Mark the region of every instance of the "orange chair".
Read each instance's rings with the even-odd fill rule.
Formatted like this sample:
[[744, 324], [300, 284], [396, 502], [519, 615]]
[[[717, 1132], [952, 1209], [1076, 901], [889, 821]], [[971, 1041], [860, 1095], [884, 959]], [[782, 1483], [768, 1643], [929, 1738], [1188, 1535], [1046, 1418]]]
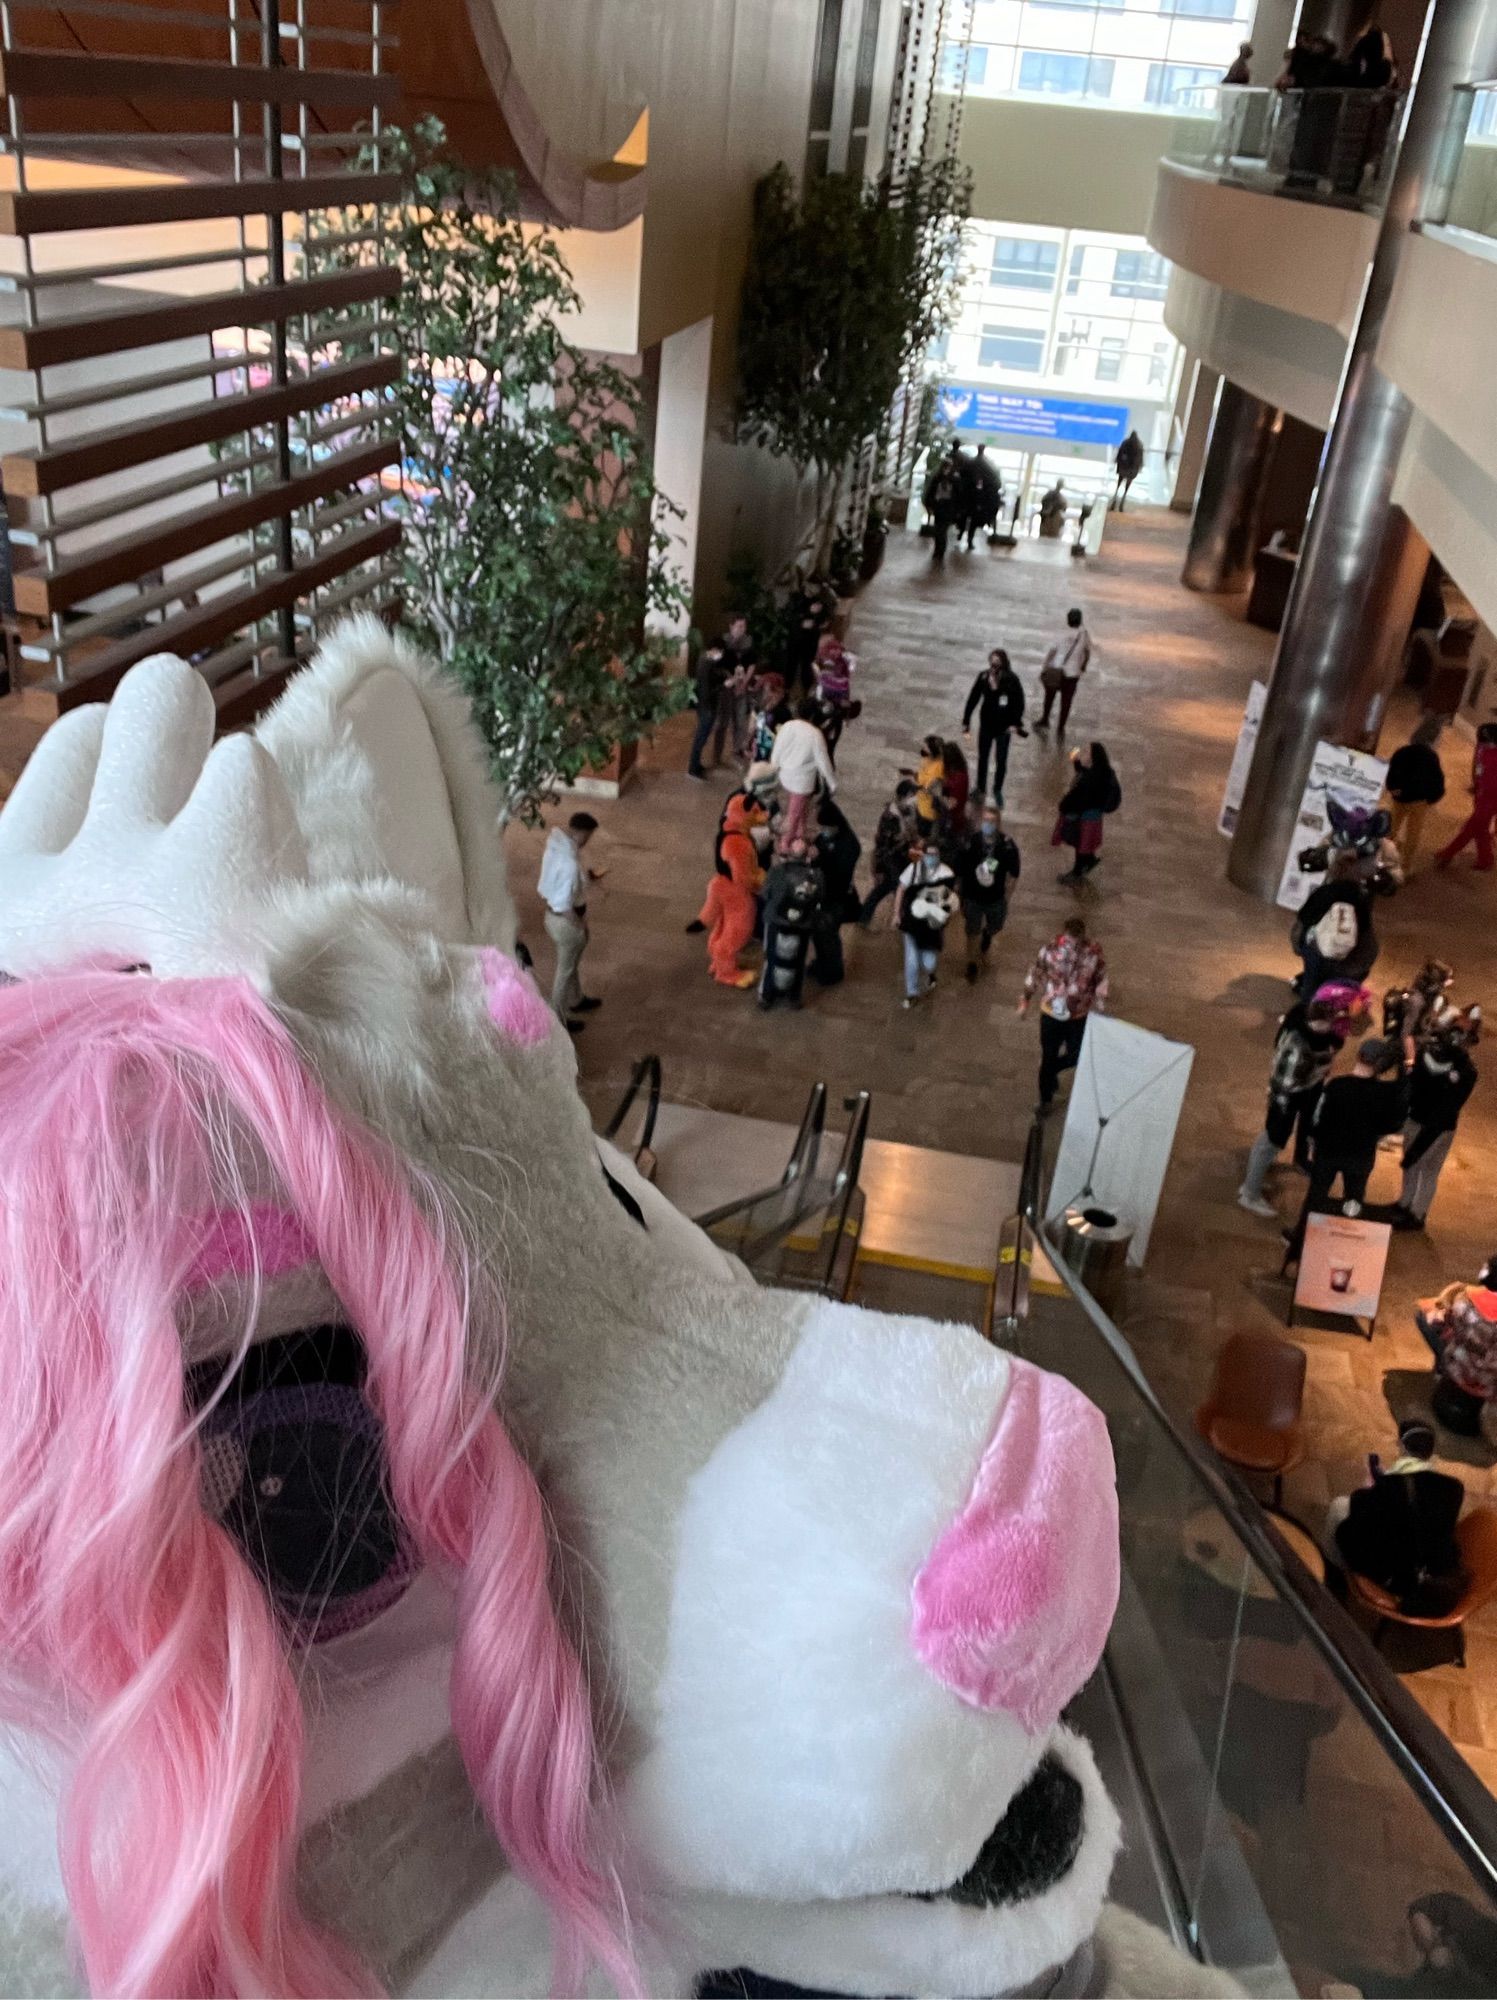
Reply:
[[1460, 1600], [1450, 1611], [1438, 1616], [1415, 1616], [1400, 1611], [1396, 1599], [1378, 1585], [1354, 1572], [1348, 1571], [1348, 1583], [1352, 1596], [1377, 1615], [1373, 1638], [1378, 1644], [1387, 1625], [1396, 1624], [1428, 1629], [1455, 1629], [1458, 1641], [1458, 1665], [1466, 1666], [1464, 1622], [1497, 1593], [1497, 1509], [1479, 1506], [1466, 1513], [1456, 1525], [1455, 1539], [1470, 1581]]
[[1302, 1457], [1301, 1418], [1307, 1361], [1302, 1348], [1271, 1335], [1237, 1332], [1218, 1353], [1210, 1392], [1195, 1414], [1196, 1429], [1222, 1458], [1246, 1471], [1272, 1477], [1274, 1507], [1282, 1505], [1283, 1474]]

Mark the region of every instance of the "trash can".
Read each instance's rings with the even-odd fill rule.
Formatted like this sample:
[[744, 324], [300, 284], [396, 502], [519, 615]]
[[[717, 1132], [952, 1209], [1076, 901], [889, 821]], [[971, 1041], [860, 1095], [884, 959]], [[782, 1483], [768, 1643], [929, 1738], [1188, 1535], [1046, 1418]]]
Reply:
[[1110, 1211], [1096, 1206], [1079, 1207], [1071, 1206], [1049, 1226], [1055, 1252], [1107, 1313], [1114, 1314], [1119, 1301], [1134, 1226]]

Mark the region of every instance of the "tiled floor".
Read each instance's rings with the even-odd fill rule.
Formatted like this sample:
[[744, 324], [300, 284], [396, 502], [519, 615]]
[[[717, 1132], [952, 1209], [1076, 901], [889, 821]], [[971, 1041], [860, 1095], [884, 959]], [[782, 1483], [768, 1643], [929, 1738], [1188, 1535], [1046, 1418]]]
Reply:
[[[852, 628], [865, 710], [839, 751], [842, 801], [866, 842], [892, 779], [928, 729], [956, 730], [962, 698], [990, 643], [1005, 643], [1030, 688], [1044, 647], [1072, 600], [1085, 604], [1098, 647], [1071, 729], [1107, 741], [1126, 793], [1089, 906], [1108, 952], [1116, 1013], [1197, 1046], [1198, 1054], [1147, 1273], [1129, 1303], [1128, 1330], [1166, 1403], [1185, 1418], [1207, 1382], [1215, 1349], [1236, 1328], [1283, 1329], [1276, 1231], [1234, 1206], [1244, 1153], [1260, 1121], [1274, 1020], [1287, 1001], [1287, 917], [1229, 886], [1215, 818], [1248, 684], [1270, 662], [1270, 637], [1241, 623], [1236, 602], [1193, 596], [1178, 585], [1185, 523], [1157, 509], [1114, 522], [1103, 555], [1081, 570], [1062, 549], [952, 557], [944, 574], [931, 571], [923, 545], [896, 537], [883, 573], [859, 600]], [[670, 1098], [793, 1122], [810, 1081], [874, 1090], [874, 1134], [958, 1152], [1017, 1160], [1035, 1093], [1036, 1031], [1012, 1011], [1027, 958], [1073, 906], [1047, 842], [1063, 777], [1062, 752], [1039, 735], [1014, 746], [1007, 809], [1027, 870], [992, 969], [974, 992], [951, 965], [932, 1006], [909, 1016], [899, 1010], [898, 939], [885, 929], [847, 934], [847, 983], [809, 996], [804, 1013], [761, 1015], [747, 996], [711, 984], [700, 939], [682, 934], [703, 890], [725, 776], [699, 787], [682, 776], [684, 723], [659, 741], [631, 793], [602, 809], [597, 860], [610, 871], [596, 895], [588, 983], [608, 1000], [578, 1044], [584, 1091], [599, 1111], [615, 1101], [636, 1053], [660, 1052]], [[1426, 1235], [1395, 1239], [1377, 1338], [1307, 1330], [1309, 1457], [1288, 1482], [1289, 1510], [1317, 1526], [1328, 1498], [1359, 1480], [1368, 1450], [1389, 1451], [1395, 1416], [1427, 1399], [1427, 1353], [1409, 1323], [1412, 1302], [1492, 1249], [1490, 1168], [1497, 1099], [1487, 1081], [1472, 1099]], [[1456, 964], [1464, 997], [1497, 992], [1493, 888], [1459, 867], [1446, 877], [1423, 873], [1378, 913], [1383, 949], [1373, 984], [1408, 975], [1429, 950]], [[1486, 1779], [1497, 1787], [1497, 1615], [1474, 1621], [1468, 1671], [1439, 1666], [1408, 1681]], [[545, 973], [550, 966], [531, 892], [538, 849], [533, 834], [512, 834], [516, 888]], [[1494, 1454], [1477, 1444], [1449, 1461], [1477, 1498], [1495, 1490]], [[1449, 751], [1451, 825], [1461, 796], [1460, 750]], [[1391, 1195], [1393, 1169], [1381, 1166], [1374, 1194]], [[1285, 1209], [1301, 1184], [1284, 1177]]]

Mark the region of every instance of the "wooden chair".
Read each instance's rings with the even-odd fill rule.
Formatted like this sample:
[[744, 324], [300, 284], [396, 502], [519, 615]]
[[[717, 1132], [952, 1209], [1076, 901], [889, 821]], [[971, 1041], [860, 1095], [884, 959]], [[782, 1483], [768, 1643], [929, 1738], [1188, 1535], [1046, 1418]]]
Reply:
[[1455, 1538], [1470, 1583], [1453, 1609], [1439, 1616], [1416, 1616], [1400, 1611], [1396, 1599], [1374, 1582], [1350, 1570], [1347, 1574], [1351, 1596], [1377, 1615], [1372, 1639], [1378, 1644], [1388, 1624], [1396, 1624], [1426, 1629], [1455, 1629], [1458, 1644], [1457, 1663], [1464, 1668], [1466, 1664], [1464, 1622], [1497, 1593], [1497, 1508], [1479, 1507], [1468, 1511], [1456, 1525]]
[[1196, 1429], [1221, 1457], [1246, 1471], [1272, 1477], [1274, 1507], [1282, 1505], [1283, 1474], [1303, 1456], [1300, 1424], [1307, 1362], [1303, 1349], [1274, 1336], [1247, 1332], [1232, 1335], [1218, 1354], [1211, 1389], [1195, 1414]]

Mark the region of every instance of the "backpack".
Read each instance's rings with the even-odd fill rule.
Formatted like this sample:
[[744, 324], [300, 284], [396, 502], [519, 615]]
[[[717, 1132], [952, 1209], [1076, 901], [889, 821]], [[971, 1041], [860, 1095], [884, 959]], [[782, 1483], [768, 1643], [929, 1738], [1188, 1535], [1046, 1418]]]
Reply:
[[1345, 900], [1338, 900], [1327, 909], [1312, 929], [1310, 938], [1320, 956], [1327, 961], [1338, 961], [1347, 957], [1355, 947], [1358, 937], [1358, 924], [1354, 906]]

